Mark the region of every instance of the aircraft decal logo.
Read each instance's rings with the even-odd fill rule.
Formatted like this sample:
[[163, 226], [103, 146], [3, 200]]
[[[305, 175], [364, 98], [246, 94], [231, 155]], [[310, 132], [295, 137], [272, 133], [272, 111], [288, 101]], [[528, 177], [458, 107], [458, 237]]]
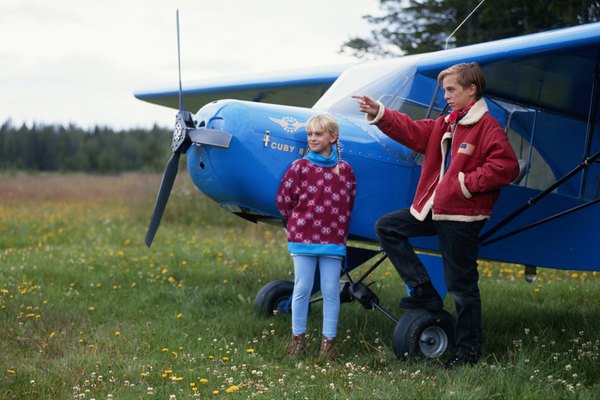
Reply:
[[464, 154], [470, 156], [472, 155], [475, 149], [475, 147], [473, 144], [467, 143], [462, 143], [459, 147], [457, 154]]
[[271, 117], [268, 118], [282, 127], [284, 131], [291, 133], [295, 133], [300, 129], [306, 126], [306, 123], [300, 122], [294, 118], [289, 116], [286, 116], [280, 119]]

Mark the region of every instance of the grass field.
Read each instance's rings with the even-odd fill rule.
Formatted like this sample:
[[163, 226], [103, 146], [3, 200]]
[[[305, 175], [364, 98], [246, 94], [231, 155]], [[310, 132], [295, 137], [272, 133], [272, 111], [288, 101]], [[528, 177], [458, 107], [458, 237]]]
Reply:
[[[342, 304], [338, 335], [340, 358], [331, 365], [318, 364], [315, 357], [292, 361], [282, 356], [290, 334], [290, 316], [264, 317], [253, 308], [254, 295], [263, 284], [276, 279], [293, 279], [283, 231], [275, 227], [248, 223], [221, 210], [196, 191], [181, 172], [151, 250], [142, 244], [161, 176], [134, 174], [115, 176], [59, 175], [0, 175], [0, 399], [188, 399], [193, 398], [330, 399], [597, 399], [600, 392], [600, 280], [596, 273], [542, 270], [533, 284], [525, 283], [521, 266], [480, 263], [484, 324], [484, 359], [478, 366], [447, 372], [436, 361], [398, 360], [390, 347], [394, 323], [380, 313], [367, 311], [357, 303]], [[398, 316], [403, 312], [396, 306], [404, 287], [387, 261], [372, 274], [381, 304]], [[311, 307], [309, 339], [315, 354], [320, 336], [321, 305]], [[446, 300], [447, 309], [454, 309], [450, 299]]]

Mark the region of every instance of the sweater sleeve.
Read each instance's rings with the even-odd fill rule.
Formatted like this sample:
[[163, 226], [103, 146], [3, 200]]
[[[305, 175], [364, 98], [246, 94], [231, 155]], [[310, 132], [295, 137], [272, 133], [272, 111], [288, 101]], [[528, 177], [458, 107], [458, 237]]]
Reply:
[[357, 188], [355, 175], [351, 167], [349, 169], [349, 173], [351, 181], [350, 198], [349, 209], [351, 214], [353, 209], [356, 196], [356, 188]]
[[299, 188], [300, 183], [299, 164], [294, 162], [286, 172], [280, 182], [276, 197], [276, 205], [286, 224], [298, 200], [298, 193], [297, 188]]

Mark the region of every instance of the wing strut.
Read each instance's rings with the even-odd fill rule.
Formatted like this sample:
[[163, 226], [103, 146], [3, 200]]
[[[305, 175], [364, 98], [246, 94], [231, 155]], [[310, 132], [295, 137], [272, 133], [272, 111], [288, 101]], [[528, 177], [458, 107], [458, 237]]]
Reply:
[[572, 208], [561, 212], [554, 215], [535, 222], [520, 228], [486, 241], [479, 245], [484, 246], [490, 244], [508, 237], [543, 224], [577, 211], [600, 202], [600, 198], [596, 199]]
[[[596, 122], [596, 117], [597, 113], [595, 111], [598, 107], [598, 100], [600, 95], [599, 72], [600, 56], [596, 61], [596, 65], [595, 72], [592, 79], [591, 97], [588, 115], [585, 152], [584, 154], [589, 155], [591, 151], [593, 133]], [[583, 196], [585, 192], [587, 179], [587, 170], [585, 170], [581, 177], [580, 196]]]
[[564, 212], [537, 222], [528, 226], [504, 235], [492, 240], [486, 240], [491, 236], [523, 212], [553, 191], [558, 187], [582, 170], [586, 169], [587, 167], [600, 158], [600, 151], [591, 156], [586, 158], [576, 167], [549, 187], [534, 197], [528, 200], [525, 204], [480, 236], [480, 241], [482, 246], [496, 241], [513, 234], [540, 224], [569, 213], [593, 204], [597, 203], [599, 199], [586, 203]]

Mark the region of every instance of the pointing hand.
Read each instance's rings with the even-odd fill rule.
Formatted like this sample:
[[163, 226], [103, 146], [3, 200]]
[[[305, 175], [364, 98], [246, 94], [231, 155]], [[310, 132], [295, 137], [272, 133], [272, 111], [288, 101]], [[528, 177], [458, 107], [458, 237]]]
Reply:
[[372, 117], [377, 116], [379, 109], [379, 103], [373, 99], [368, 96], [364, 95], [353, 95], [352, 98], [356, 99], [360, 107], [360, 111], [365, 113]]

